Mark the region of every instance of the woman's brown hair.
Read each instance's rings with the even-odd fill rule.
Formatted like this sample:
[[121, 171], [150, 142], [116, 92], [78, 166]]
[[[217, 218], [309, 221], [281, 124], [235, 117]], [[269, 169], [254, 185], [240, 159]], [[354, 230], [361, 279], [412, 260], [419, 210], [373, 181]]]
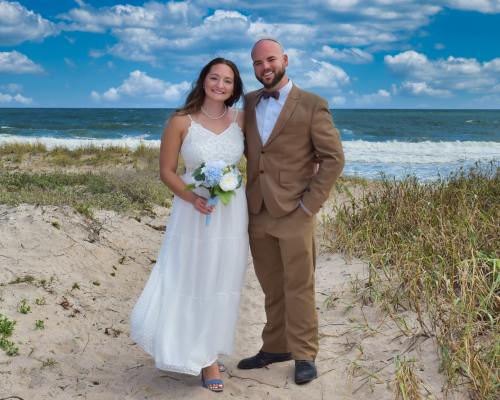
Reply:
[[205, 98], [205, 91], [203, 87], [204, 81], [212, 66], [219, 64], [224, 64], [232, 69], [234, 76], [234, 87], [232, 96], [225, 101], [226, 106], [230, 107], [239, 100], [243, 93], [243, 85], [238, 68], [232, 61], [219, 57], [212, 60], [203, 67], [198, 77], [186, 99], [184, 106], [176, 110], [176, 113], [183, 115], [194, 113], [200, 110]]

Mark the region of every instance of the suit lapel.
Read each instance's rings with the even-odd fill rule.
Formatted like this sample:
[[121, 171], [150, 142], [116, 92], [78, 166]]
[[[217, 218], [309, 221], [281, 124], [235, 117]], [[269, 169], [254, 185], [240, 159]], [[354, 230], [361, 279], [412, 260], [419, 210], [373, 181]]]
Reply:
[[[279, 134], [294, 111], [300, 97], [300, 93], [297, 87], [293, 85], [289, 93], [281, 111], [270, 135], [267, 141], [264, 146], [268, 146]], [[255, 113], [255, 107], [254, 109], [254, 115]]]
[[250, 110], [250, 115], [248, 120], [249, 124], [248, 129], [249, 134], [258, 136], [257, 137], [261, 148], [262, 146], [262, 141], [258, 127], [256, 117], [256, 107], [257, 103], [260, 98], [260, 94], [262, 90], [260, 90], [250, 99], [249, 100], [249, 104], [247, 109]]

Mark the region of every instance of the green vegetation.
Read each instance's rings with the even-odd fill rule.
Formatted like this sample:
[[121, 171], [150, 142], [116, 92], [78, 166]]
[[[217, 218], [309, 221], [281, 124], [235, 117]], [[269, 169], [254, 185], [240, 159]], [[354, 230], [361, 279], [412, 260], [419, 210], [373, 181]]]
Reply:
[[23, 314], [27, 314], [31, 312], [31, 308], [26, 299], [22, 299], [18, 306], [18, 312]]
[[477, 167], [431, 183], [422, 183], [412, 177], [399, 181], [383, 180], [380, 184], [366, 189], [360, 198], [338, 207], [337, 216], [324, 219], [325, 238], [330, 250], [344, 252], [350, 255], [368, 258], [370, 265], [370, 276], [367, 286], [372, 298], [381, 303], [392, 316], [397, 310], [413, 309], [417, 313], [423, 333], [435, 336], [439, 345], [443, 372], [447, 375], [450, 386], [462, 384], [464, 379], [468, 383], [475, 398], [492, 400], [498, 398], [500, 363], [500, 260], [498, 255], [500, 210], [500, 173], [492, 163], [489, 168]]
[[410, 361], [397, 357], [395, 360], [396, 373], [395, 374], [395, 400], [420, 400], [423, 398], [419, 391], [420, 381], [414, 370], [414, 361]]
[[166, 206], [170, 204], [172, 195], [164, 184], [160, 182], [157, 176], [138, 171], [117, 171], [113, 173], [83, 173], [77, 174], [58, 172], [37, 173], [23, 172], [0, 172], [0, 203], [15, 205], [22, 203], [49, 205], [72, 205], [77, 211], [90, 218], [93, 214], [92, 209], [107, 209], [119, 211], [140, 210], [150, 210], [153, 205], [161, 205]]
[[43, 297], [39, 298], [36, 298], [35, 300], [35, 304], [38, 305], [46, 305], [46, 299]]
[[96, 146], [94, 145], [84, 146], [74, 149], [69, 149], [65, 147], [56, 147], [49, 151], [44, 144], [38, 143], [34, 144], [24, 143], [12, 143], [0, 145], [0, 160], [16, 163], [21, 163], [27, 160], [41, 162], [45, 165], [56, 167], [77, 167], [84, 166], [103, 167], [117, 165], [130, 165], [149, 168], [158, 164], [158, 159], [159, 149], [147, 147], [143, 143], [134, 150], [125, 147], [117, 146]]
[[[22, 203], [46, 205], [70, 205], [87, 218], [92, 219], [94, 209], [106, 209], [120, 211], [144, 211], [149, 212], [154, 205], [169, 206], [173, 195], [159, 179], [159, 148], [147, 148], [144, 144], [133, 150], [123, 147], [106, 147], [88, 146], [70, 150], [59, 146], [49, 151], [43, 144], [17, 144], [0, 145], [0, 164], [5, 167], [0, 169], [0, 203], [14, 205]], [[51, 224], [56, 228], [60, 228], [59, 222], [55, 221]], [[60, 166], [68, 167], [62, 172]]]
[[41, 330], [45, 328], [44, 323], [44, 321], [42, 320], [36, 320], [35, 323], [35, 329], [39, 329]]
[[38, 361], [42, 362], [42, 368], [54, 366], [59, 363], [57, 361], [51, 358], [49, 358], [45, 360], [40, 360]]
[[11, 341], [7, 339], [12, 335], [16, 321], [10, 320], [4, 315], [0, 314], [0, 348], [5, 351], [8, 356], [13, 356], [18, 355], [19, 351], [18, 347], [14, 345], [15, 344]]

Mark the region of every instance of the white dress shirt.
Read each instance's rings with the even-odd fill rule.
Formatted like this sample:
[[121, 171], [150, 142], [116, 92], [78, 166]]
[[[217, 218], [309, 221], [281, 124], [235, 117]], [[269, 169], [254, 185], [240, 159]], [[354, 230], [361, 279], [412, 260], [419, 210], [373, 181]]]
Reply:
[[263, 144], [266, 143], [274, 127], [292, 86], [292, 81], [289, 79], [288, 83], [279, 90], [280, 95], [278, 100], [272, 97], [266, 98], [268, 99], [261, 98], [257, 104], [256, 109], [256, 117], [258, 130]]

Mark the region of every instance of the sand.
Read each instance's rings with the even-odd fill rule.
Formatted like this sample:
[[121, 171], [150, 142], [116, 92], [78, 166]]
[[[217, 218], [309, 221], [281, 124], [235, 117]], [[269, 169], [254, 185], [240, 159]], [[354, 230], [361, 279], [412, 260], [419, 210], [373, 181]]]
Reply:
[[[19, 356], [10, 357], [0, 350], [0, 399], [12, 396], [26, 400], [51, 399], [306, 399], [393, 399], [395, 395], [394, 372], [396, 355], [414, 360], [424, 398], [443, 399], [466, 399], [465, 394], [444, 392], [445, 378], [439, 371], [437, 348], [433, 338], [421, 335], [413, 312], [402, 312], [409, 330], [400, 329], [378, 306], [364, 302], [361, 293], [367, 278], [367, 264], [359, 260], [347, 260], [338, 254], [319, 254], [316, 276], [316, 293], [320, 327], [320, 351], [316, 361], [320, 378], [302, 387], [293, 382], [293, 362], [280, 363], [258, 370], [243, 371], [235, 368], [239, 359], [255, 354], [261, 346], [260, 333], [265, 321], [262, 292], [256, 279], [250, 258], [243, 292], [234, 354], [223, 359], [227, 367], [224, 392], [216, 395], [201, 387], [200, 378], [157, 370], [152, 359], [129, 339], [129, 314], [153, 265], [163, 237], [163, 228], [168, 219], [168, 209], [157, 208], [152, 216], [136, 219], [108, 211], [96, 212], [96, 222], [92, 222], [68, 207], [22, 205], [15, 207], [0, 204], [0, 312], [17, 322], [12, 339], [19, 348]], [[25, 298], [32, 310], [27, 314], [18, 313], [18, 304]], [[27, 275], [35, 277], [34, 282], [8, 283]], [[35, 329], [36, 320], [44, 321], [45, 329]]]

